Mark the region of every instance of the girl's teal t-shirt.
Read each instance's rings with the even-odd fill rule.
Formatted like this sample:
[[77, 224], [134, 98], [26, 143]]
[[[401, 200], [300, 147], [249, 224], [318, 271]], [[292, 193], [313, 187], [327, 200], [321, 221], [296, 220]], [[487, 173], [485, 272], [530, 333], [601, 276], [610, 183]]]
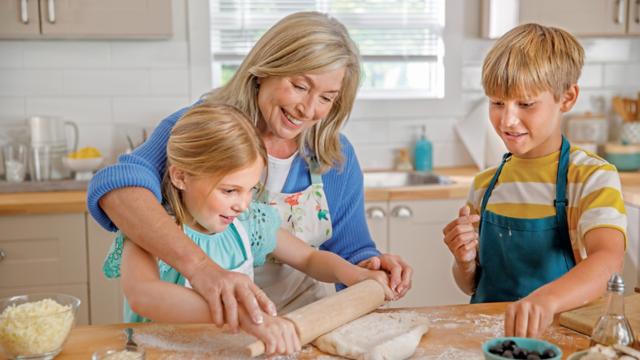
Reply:
[[[249, 237], [253, 259], [254, 267], [262, 266], [265, 262], [266, 256], [276, 248], [276, 235], [281, 223], [281, 219], [276, 209], [263, 203], [253, 202], [249, 208], [238, 217]], [[248, 259], [243, 247], [241, 238], [234, 224], [230, 224], [223, 232], [214, 234], [205, 234], [192, 229], [183, 224], [184, 233], [193, 241], [217, 264], [225, 269], [234, 269]], [[118, 233], [107, 255], [103, 265], [103, 272], [107, 278], [119, 278], [123, 246], [125, 237], [122, 233]], [[158, 266], [161, 280], [175, 284], [184, 285], [186, 280], [178, 271], [158, 258]], [[124, 322], [146, 322], [151, 321], [133, 312], [125, 299]]]

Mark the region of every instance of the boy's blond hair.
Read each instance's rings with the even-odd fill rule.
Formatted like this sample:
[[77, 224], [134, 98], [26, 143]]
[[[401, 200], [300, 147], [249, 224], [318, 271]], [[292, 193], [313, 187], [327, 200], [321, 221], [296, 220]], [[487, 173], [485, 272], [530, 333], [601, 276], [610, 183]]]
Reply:
[[487, 96], [503, 99], [516, 99], [534, 96], [544, 91], [549, 91], [553, 94], [555, 101], [559, 101], [562, 94], [578, 81], [584, 61], [584, 50], [575, 37], [566, 31], [561, 29], [532, 23], [517, 26], [499, 38], [484, 60], [482, 75], [482, 83]]
[[268, 159], [265, 146], [255, 127], [241, 111], [229, 105], [218, 104], [214, 105], [205, 103], [194, 107], [185, 113], [172, 129], [167, 145], [167, 163], [163, 181], [163, 196], [167, 203], [169, 212], [173, 214], [178, 225], [182, 225], [186, 217], [186, 210], [181, 198], [180, 190], [175, 187], [171, 181], [168, 168], [172, 165], [192, 176], [211, 178], [211, 191], [226, 174], [243, 169], [260, 159], [266, 167]]

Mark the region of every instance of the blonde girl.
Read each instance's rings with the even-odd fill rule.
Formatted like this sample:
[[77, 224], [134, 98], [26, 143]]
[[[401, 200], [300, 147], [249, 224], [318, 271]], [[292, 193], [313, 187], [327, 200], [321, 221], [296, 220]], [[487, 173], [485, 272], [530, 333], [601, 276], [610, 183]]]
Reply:
[[[369, 278], [379, 281], [386, 290], [389, 300], [395, 295], [387, 288], [388, 278], [383, 272], [369, 270], [350, 264], [333, 253], [315, 250], [280, 227], [280, 216], [274, 208], [252, 200], [267, 161], [266, 149], [255, 128], [242, 113], [230, 106], [203, 104], [188, 111], [172, 130], [167, 146], [168, 166], [164, 176], [163, 185], [168, 210], [190, 240], [222, 267], [253, 279], [253, 269], [264, 265], [268, 253], [275, 259], [324, 282], [342, 283], [350, 285]], [[125, 322], [157, 321], [173, 323], [190, 322], [213, 322], [207, 301], [191, 288], [189, 281], [177, 270], [120, 235], [116, 239], [104, 265], [105, 274], [109, 277], [121, 276], [123, 290], [127, 300], [125, 308]], [[268, 353], [291, 353], [301, 348], [293, 326], [289, 321], [263, 313], [263, 324], [257, 325], [253, 323], [244, 309], [240, 307], [238, 314], [240, 327], [264, 341]]]

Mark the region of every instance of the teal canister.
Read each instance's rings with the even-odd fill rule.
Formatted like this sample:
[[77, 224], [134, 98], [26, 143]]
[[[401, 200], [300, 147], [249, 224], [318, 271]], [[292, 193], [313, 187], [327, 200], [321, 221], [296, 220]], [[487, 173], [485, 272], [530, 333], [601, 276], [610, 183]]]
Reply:
[[414, 156], [414, 167], [416, 171], [425, 172], [431, 172], [433, 169], [433, 147], [431, 141], [428, 140], [426, 134], [426, 126], [421, 127], [421, 133], [419, 138], [415, 145]]

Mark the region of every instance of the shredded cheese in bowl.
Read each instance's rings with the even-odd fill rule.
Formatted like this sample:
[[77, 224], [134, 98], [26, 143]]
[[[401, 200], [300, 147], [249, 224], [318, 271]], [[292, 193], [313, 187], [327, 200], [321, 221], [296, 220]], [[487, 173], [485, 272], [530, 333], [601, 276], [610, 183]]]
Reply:
[[74, 324], [75, 314], [80, 302], [77, 298], [71, 296], [59, 294], [41, 294], [20, 296], [0, 300], [1, 311], [0, 316], [0, 347], [3, 353], [10, 358], [18, 356], [37, 355], [53, 356], [61, 351], [62, 347]]

